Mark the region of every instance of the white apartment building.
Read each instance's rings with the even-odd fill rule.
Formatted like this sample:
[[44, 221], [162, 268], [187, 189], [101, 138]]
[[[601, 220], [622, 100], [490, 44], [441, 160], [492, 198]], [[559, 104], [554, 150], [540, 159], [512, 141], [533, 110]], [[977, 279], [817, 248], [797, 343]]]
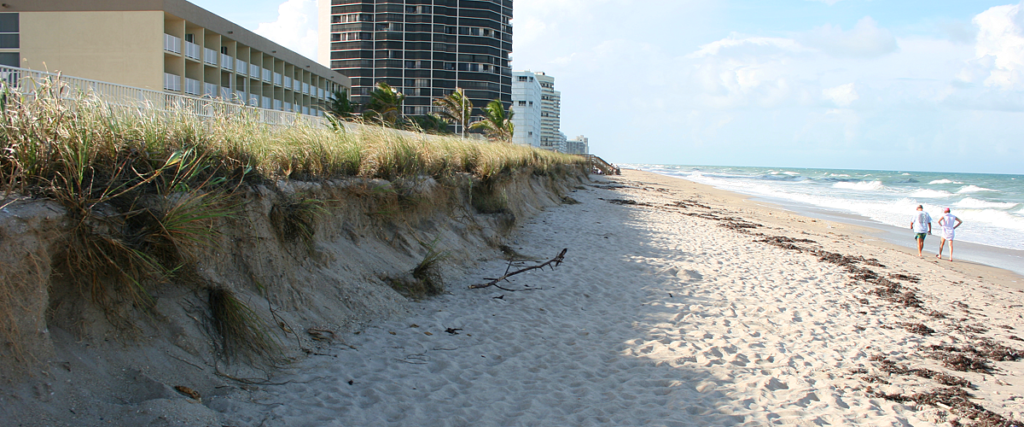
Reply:
[[535, 74], [529, 71], [513, 71], [512, 84], [512, 104], [511, 108], [514, 113], [513, 122], [515, 129], [513, 137], [513, 143], [541, 147], [542, 123], [541, 119], [542, 109], [542, 90], [540, 82]]
[[0, 9], [0, 64], [43, 71], [61, 71], [64, 75], [186, 96], [220, 98], [267, 109], [321, 116], [321, 107], [336, 89], [351, 87], [349, 78], [184, 0], [20, 0], [3, 3]]
[[566, 141], [565, 153], [572, 154], [585, 155], [589, 154], [589, 141], [587, 137], [580, 135], [573, 139]]
[[547, 75], [543, 72], [538, 72], [534, 75], [540, 83], [542, 92], [541, 97], [542, 108], [541, 115], [541, 136], [540, 147], [551, 150], [560, 151], [564, 139], [564, 135], [560, 135], [560, 92], [554, 89], [555, 78]]

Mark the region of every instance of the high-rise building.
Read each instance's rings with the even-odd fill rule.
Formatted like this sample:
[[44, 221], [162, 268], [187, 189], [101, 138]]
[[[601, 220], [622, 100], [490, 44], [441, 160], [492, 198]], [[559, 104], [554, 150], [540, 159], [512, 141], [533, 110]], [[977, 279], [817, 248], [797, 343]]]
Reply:
[[589, 154], [589, 141], [587, 137], [581, 135], [577, 137], [566, 142], [566, 153], [571, 154], [575, 154], [584, 155]]
[[554, 89], [555, 77], [549, 76], [542, 72], [537, 72], [536, 77], [540, 83], [542, 91], [541, 136], [540, 147], [551, 150], [559, 151], [565, 136], [560, 134], [560, 92]]
[[34, 0], [4, 3], [0, 16], [0, 64], [53, 72], [59, 71], [68, 76], [184, 95], [226, 99], [268, 109], [317, 115], [334, 90], [349, 86], [348, 78], [296, 53], [184, 0], [102, 0], [80, 1], [56, 0]]
[[529, 71], [514, 71], [512, 81], [512, 110], [514, 114], [513, 119], [514, 128], [513, 143], [540, 147], [542, 129], [541, 124], [542, 102], [542, 91], [540, 83], [535, 74]]
[[320, 14], [320, 62], [352, 79], [352, 101], [357, 104], [368, 104], [370, 93], [378, 82], [384, 82], [406, 95], [403, 111], [405, 115], [420, 115], [432, 112], [432, 100], [449, 94], [457, 88], [463, 88], [467, 97], [477, 109], [498, 98], [507, 108], [511, 102], [511, 73], [509, 63], [512, 46], [512, 0], [319, 0]]

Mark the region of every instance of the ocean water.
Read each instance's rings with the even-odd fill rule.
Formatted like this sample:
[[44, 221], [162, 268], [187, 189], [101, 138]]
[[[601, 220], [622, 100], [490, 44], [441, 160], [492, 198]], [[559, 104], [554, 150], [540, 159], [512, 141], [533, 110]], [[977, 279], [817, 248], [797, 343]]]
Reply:
[[1015, 175], [818, 169], [690, 166], [641, 164], [628, 166], [646, 171], [682, 178], [735, 192], [781, 202], [793, 202], [839, 213], [858, 215], [880, 223], [908, 229], [917, 205], [922, 205], [934, 220], [933, 227], [938, 235], [937, 222], [945, 206], [965, 222], [957, 231], [957, 240], [1008, 249], [1024, 250], [1024, 175]]

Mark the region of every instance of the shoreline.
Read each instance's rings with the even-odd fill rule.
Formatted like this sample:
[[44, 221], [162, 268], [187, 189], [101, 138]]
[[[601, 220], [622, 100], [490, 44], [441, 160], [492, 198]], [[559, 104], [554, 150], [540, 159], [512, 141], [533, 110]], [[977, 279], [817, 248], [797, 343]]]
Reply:
[[[502, 249], [535, 266], [567, 247], [564, 264], [519, 275], [495, 288], [469, 289], [510, 268], [509, 261], [497, 250], [479, 253], [478, 267], [452, 271], [446, 294], [412, 304], [406, 317], [372, 323], [356, 333], [340, 334], [329, 352], [297, 362], [254, 393], [239, 390], [213, 397], [208, 405], [220, 412], [223, 425], [314, 425], [342, 419], [353, 425], [867, 425], [1003, 425], [995, 422], [1024, 419], [1024, 362], [1020, 357], [1024, 293], [994, 283], [995, 268], [976, 274], [940, 268], [896, 248], [863, 244], [863, 228], [805, 217], [729, 192], [670, 177], [625, 170], [622, 176], [600, 176], [565, 195], [574, 202], [546, 209], [514, 231]], [[966, 358], [977, 364], [949, 363]]]
[[[835, 212], [809, 205], [805, 206], [795, 202], [779, 201], [767, 198], [739, 193], [688, 180], [681, 177], [634, 169], [622, 169], [631, 173], [649, 174], [674, 180], [681, 180], [702, 187], [705, 192], [716, 193], [721, 192], [720, 197], [726, 198], [733, 197], [736, 201], [745, 200], [767, 209], [771, 209], [809, 219], [824, 221], [829, 224], [842, 224], [844, 229], [858, 236], [863, 244], [875, 246], [881, 249], [901, 251], [916, 258], [916, 250], [909, 231], [901, 233], [902, 229], [873, 221], [857, 215]], [[972, 250], [992, 253], [996, 256], [1007, 258], [1012, 257], [1020, 257], [1024, 251], [1019, 251], [968, 242], [957, 241], [953, 264], [948, 262], [948, 247], [939, 263], [934, 256], [937, 252], [939, 237], [937, 232], [926, 239], [924, 260], [934, 262], [937, 266], [945, 269], [975, 276], [982, 276], [994, 283], [1018, 290], [1024, 290], [1024, 275], [1016, 271], [996, 265], [984, 257], [972, 256]], [[898, 237], [905, 237], [906, 244], [899, 243]]]

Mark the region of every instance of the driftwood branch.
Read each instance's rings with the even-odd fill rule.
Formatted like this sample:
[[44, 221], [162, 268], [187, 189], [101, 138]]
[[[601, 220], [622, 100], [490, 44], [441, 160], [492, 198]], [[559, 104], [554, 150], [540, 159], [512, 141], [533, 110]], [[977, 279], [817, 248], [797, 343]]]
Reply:
[[511, 262], [505, 273], [502, 277], [496, 278], [485, 284], [471, 285], [469, 289], [480, 289], [494, 286], [504, 290], [497, 284], [503, 281], [508, 281], [508, 278], [528, 271], [550, 267], [552, 270], [563, 262], [567, 249], [567, 248], [561, 251], [557, 256], [550, 260], [541, 264], [520, 269], [515, 271], [509, 272], [511, 268]]

